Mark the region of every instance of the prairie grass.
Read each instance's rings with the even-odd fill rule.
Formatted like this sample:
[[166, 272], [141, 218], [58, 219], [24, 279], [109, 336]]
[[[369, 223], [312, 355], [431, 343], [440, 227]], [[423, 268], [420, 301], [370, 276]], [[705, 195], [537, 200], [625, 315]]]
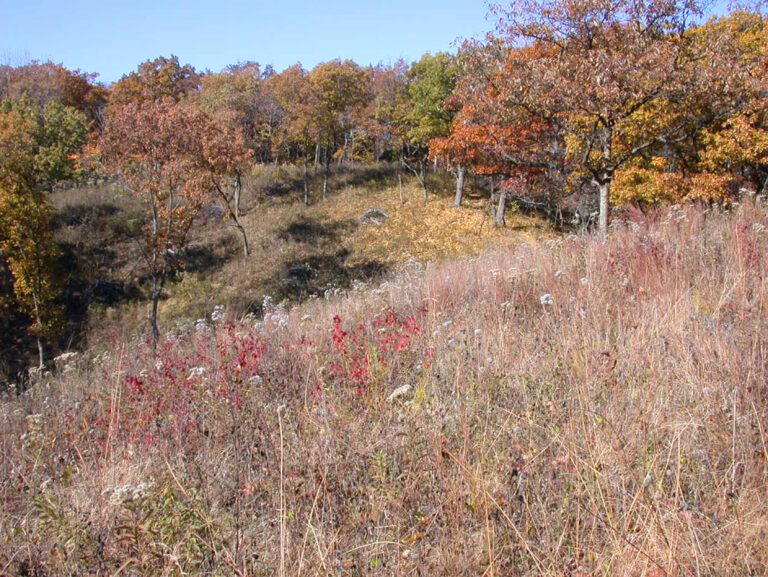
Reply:
[[302, 575], [759, 576], [768, 572], [768, 212], [751, 200], [729, 212], [692, 207], [675, 208], [616, 222], [607, 239], [589, 235], [527, 241], [465, 259], [408, 265], [379, 285], [336, 292], [289, 310], [267, 299], [263, 319], [229, 316], [222, 309], [169, 335], [154, 357], [142, 340], [114, 341], [107, 352], [61, 360], [58, 371], [0, 408], [0, 573], [15, 575]]

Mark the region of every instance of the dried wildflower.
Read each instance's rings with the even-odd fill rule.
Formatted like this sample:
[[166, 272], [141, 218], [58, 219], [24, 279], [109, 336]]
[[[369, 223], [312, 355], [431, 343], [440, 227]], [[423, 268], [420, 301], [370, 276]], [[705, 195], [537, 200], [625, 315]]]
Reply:
[[222, 321], [225, 316], [225, 309], [224, 305], [216, 305], [213, 310], [211, 314], [211, 318], [212, 322], [216, 323]]

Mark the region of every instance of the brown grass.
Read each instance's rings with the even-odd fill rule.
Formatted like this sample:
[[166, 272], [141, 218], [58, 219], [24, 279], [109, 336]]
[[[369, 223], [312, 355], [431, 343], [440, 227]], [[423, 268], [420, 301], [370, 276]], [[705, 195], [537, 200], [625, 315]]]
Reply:
[[[294, 166], [262, 166], [246, 185], [243, 222], [253, 250], [249, 258], [241, 258], [239, 238], [229, 222], [220, 218], [200, 219], [193, 232], [185, 268], [168, 288], [167, 297], [161, 306], [161, 324], [166, 328], [201, 317], [218, 304], [224, 304], [235, 317], [250, 313], [260, 314], [263, 297], [294, 303], [380, 277], [413, 260], [423, 263], [477, 253], [487, 248], [509, 246], [522, 240], [553, 236], [550, 226], [540, 219], [512, 213], [506, 230], [495, 227], [487, 210], [487, 199], [469, 195], [462, 210], [452, 208], [451, 179], [430, 174], [432, 191], [428, 202], [424, 203], [421, 190], [412, 179], [405, 178], [401, 196], [394, 173], [383, 167], [355, 167], [340, 169], [331, 176], [328, 200], [320, 199], [321, 176], [314, 177], [310, 206], [301, 203], [301, 172]], [[105, 331], [119, 325], [123, 338], [145, 328], [148, 302], [140, 300], [107, 312], [96, 308], [89, 331], [93, 343], [103, 340]], [[100, 275], [120, 283], [142, 285], [142, 267], [136, 241], [120, 241], [109, 251], [118, 256], [92, 269]], [[131, 218], [136, 202], [124, 195], [116, 197], [113, 191], [73, 191], [61, 194], [58, 205], [81, 207], [116, 205], [122, 210], [110, 219], [121, 222]], [[82, 225], [60, 231], [61, 241], [67, 234], [92, 244], [91, 253], [110, 244], [107, 237], [110, 225], [93, 218]], [[391, 217], [378, 224], [361, 218], [370, 209], [383, 210]]]
[[684, 207], [614, 226], [607, 241], [593, 235], [531, 242], [470, 258], [407, 267], [380, 286], [321, 298], [288, 312], [268, 303], [265, 320], [213, 321], [172, 334], [154, 359], [141, 342], [115, 342], [108, 354], [73, 360], [55, 376], [44, 376], [30, 392], [1, 405], [0, 573], [36, 575], [91, 574], [325, 575], [756, 576], [768, 572], [768, 388], [768, 213], [751, 202], [729, 213]]

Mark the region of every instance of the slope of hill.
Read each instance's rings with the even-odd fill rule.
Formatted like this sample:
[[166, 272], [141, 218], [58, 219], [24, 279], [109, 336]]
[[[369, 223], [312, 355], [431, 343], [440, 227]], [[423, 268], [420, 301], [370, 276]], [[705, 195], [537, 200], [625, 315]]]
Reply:
[[59, 360], [57, 376], [42, 376], [35, 388], [1, 405], [0, 466], [0, 567], [3, 573], [26, 575], [100, 574], [315, 575], [764, 575], [768, 567], [768, 503], [764, 500], [768, 473], [768, 215], [763, 205], [748, 203], [731, 212], [682, 207], [616, 224], [607, 240], [592, 235], [526, 242], [474, 257], [406, 267], [380, 285], [320, 297], [289, 311], [267, 300], [263, 318], [232, 319], [221, 308], [168, 334], [155, 356], [141, 340], [112, 342], [105, 353]]
[[[261, 315], [261, 304], [265, 295], [277, 302], [294, 303], [376, 278], [411, 260], [422, 262], [477, 253], [492, 246], [504, 246], [526, 239], [552, 236], [551, 227], [541, 219], [512, 213], [507, 229], [495, 228], [487, 211], [488, 201], [473, 190], [461, 210], [453, 210], [449, 196], [452, 183], [443, 176], [430, 175], [433, 192], [426, 204], [415, 184], [407, 180], [400, 191], [394, 168], [382, 165], [374, 167], [342, 167], [333, 172], [327, 201], [314, 192], [309, 207], [302, 204], [301, 175], [294, 167], [264, 166], [246, 183], [242, 219], [253, 252], [248, 258], [242, 258], [239, 237], [219, 207], [212, 204], [203, 212], [191, 234], [192, 239], [161, 307], [161, 325], [170, 328], [176, 321], [196, 320], [217, 305], [225, 305], [236, 317], [250, 312]], [[104, 330], [119, 326], [124, 338], [146, 328], [146, 279], [138, 237], [141, 233], [141, 205], [118, 185], [58, 191], [52, 199], [59, 212], [58, 238], [70, 260], [77, 295], [90, 303], [90, 321], [85, 332], [93, 343], [102, 339]], [[364, 218], [370, 210], [382, 212], [376, 217]]]

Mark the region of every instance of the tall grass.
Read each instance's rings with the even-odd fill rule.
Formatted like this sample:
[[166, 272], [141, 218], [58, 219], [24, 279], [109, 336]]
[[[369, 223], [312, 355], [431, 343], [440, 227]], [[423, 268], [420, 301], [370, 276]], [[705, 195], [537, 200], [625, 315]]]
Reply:
[[94, 574], [169, 575], [432, 575], [641, 576], [766, 575], [768, 570], [768, 214], [763, 206], [750, 202], [728, 213], [695, 207], [677, 208], [616, 223], [607, 239], [585, 235], [523, 245], [474, 258], [426, 266], [410, 265], [382, 285], [329, 296], [289, 311], [266, 301], [264, 319], [230, 319], [219, 309], [206, 321], [170, 336], [154, 358], [143, 342], [115, 342], [106, 353], [61, 360], [59, 374], [45, 376], [24, 396], [7, 400], [0, 410], [0, 499], [0, 573], [34, 575]]

